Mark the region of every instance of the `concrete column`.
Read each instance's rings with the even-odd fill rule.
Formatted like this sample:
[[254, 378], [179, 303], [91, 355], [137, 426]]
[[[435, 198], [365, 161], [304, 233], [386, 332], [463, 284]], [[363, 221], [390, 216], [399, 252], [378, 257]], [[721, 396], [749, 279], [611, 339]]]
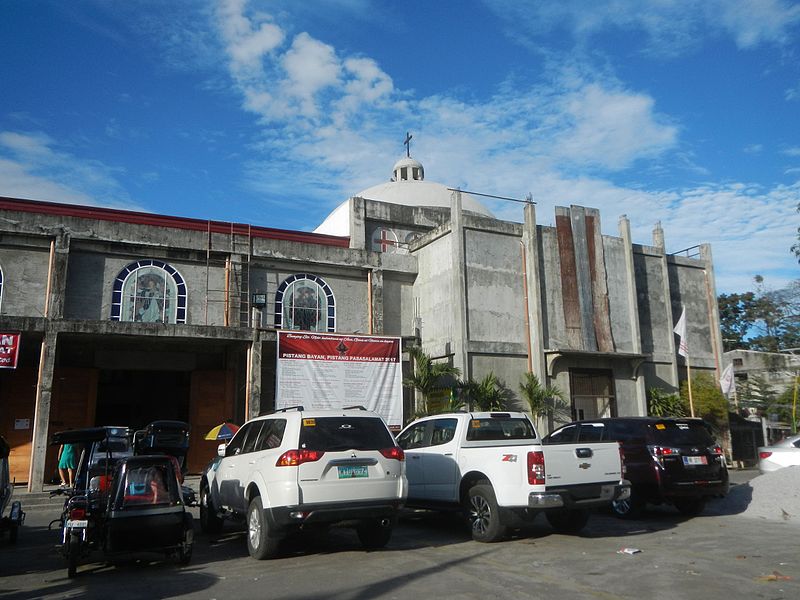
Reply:
[[248, 348], [247, 365], [247, 411], [246, 418], [249, 420], [261, 414], [262, 363], [263, 343], [259, 332], [256, 328], [253, 333], [253, 338]]
[[[623, 241], [625, 256], [626, 284], [626, 293], [629, 316], [629, 326], [631, 330], [632, 340], [631, 353], [642, 353], [641, 332], [639, 318], [635, 271], [634, 265], [630, 223], [626, 215], [622, 215], [619, 220], [618, 227], [620, 236]], [[643, 374], [639, 374], [635, 379], [637, 416], [647, 416], [646, 394]]]
[[33, 492], [42, 492], [44, 483], [46, 454], [49, 438], [49, 426], [57, 341], [57, 334], [48, 327], [41, 345], [39, 368], [37, 383], [30, 470], [29, 474], [28, 491]]
[[379, 269], [375, 269], [371, 271], [370, 284], [370, 289], [371, 305], [369, 308], [371, 311], [371, 329], [369, 333], [379, 335], [384, 333], [384, 287], [383, 270]]
[[[653, 244], [659, 250], [661, 255], [662, 275], [662, 291], [665, 304], [665, 321], [669, 327], [668, 342], [670, 361], [671, 382], [674, 387], [674, 392], [679, 392], [680, 386], [677, 357], [675, 345], [675, 337], [672, 330], [674, 326], [671, 305], [671, 299], [667, 258], [665, 250], [664, 232], [659, 221], [653, 231]], [[653, 335], [657, 335], [654, 330]]]
[[715, 281], [715, 276], [711, 248], [710, 244], [701, 244], [699, 249], [701, 258], [705, 264], [705, 279], [711, 342], [715, 361], [716, 375], [717, 381], [721, 377], [722, 371], [722, 363], [723, 347]]
[[543, 385], [548, 384], [546, 366], [543, 315], [543, 302], [541, 284], [539, 257], [539, 243], [535, 207], [534, 203], [529, 203], [524, 206], [523, 249], [525, 257], [526, 279], [528, 298], [528, 335], [530, 339], [530, 363], [532, 371]]
[[67, 275], [70, 246], [70, 234], [62, 229], [55, 237], [51, 246], [51, 250], [48, 277], [48, 296], [46, 301], [45, 316], [55, 319], [62, 319], [64, 315]]
[[349, 228], [350, 234], [350, 248], [355, 249], [366, 249], [366, 240], [365, 223], [366, 219], [365, 210], [365, 202], [364, 198], [354, 197], [350, 199], [350, 207], [349, 214], [350, 224]]
[[461, 193], [457, 190], [452, 192], [451, 199], [451, 213], [450, 218], [452, 242], [452, 292], [453, 320], [453, 338], [452, 342], [453, 364], [461, 370], [462, 378], [466, 381], [471, 375], [468, 368], [468, 349], [467, 298], [465, 263], [465, 247]]

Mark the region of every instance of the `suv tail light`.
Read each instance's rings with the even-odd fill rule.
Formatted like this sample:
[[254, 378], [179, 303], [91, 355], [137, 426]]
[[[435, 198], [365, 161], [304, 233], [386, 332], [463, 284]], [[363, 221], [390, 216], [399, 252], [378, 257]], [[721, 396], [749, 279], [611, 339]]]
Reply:
[[389, 459], [394, 459], [400, 461], [404, 461], [405, 459], [404, 451], [398, 446], [392, 446], [394, 447], [383, 448], [378, 451], [385, 457]]
[[772, 452], [770, 451], [762, 451], [758, 453], [760, 459], [765, 459], [769, 458], [772, 454]]
[[302, 449], [289, 450], [282, 454], [276, 462], [276, 466], [298, 466], [304, 463], [318, 461], [325, 453], [321, 451]]
[[680, 455], [680, 448], [662, 446], [648, 445], [648, 449], [650, 453], [658, 462], [662, 467], [664, 463], [664, 458], [676, 457]]
[[721, 446], [719, 445], [714, 445], [708, 449], [711, 454], [715, 456], [722, 456], [723, 452]]
[[527, 453], [527, 469], [528, 481], [530, 485], [545, 485], [545, 468], [544, 455], [543, 451], [532, 451]]

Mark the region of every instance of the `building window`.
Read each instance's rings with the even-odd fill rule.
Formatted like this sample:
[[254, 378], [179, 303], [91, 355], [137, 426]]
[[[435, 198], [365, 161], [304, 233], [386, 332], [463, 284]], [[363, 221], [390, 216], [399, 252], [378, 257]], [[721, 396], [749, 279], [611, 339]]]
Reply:
[[322, 278], [309, 274], [296, 274], [290, 276], [281, 283], [276, 294], [275, 319], [276, 328], [325, 332], [335, 332], [335, 301], [332, 291]]
[[115, 279], [112, 299], [111, 320], [123, 321], [169, 323], [186, 323], [186, 285], [180, 273], [168, 264], [157, 260], [141, 260], [130, 264], [121, 271]]
[[617, 413], [613, 375], [612, 371], [588, 369], [570, 369], [571, 408], [574, 420], [616, 417]]
[[734, 358], [733, 360], [733, 364], [736, 368], [737, 366], [739, 367], [743, 366], [743, 359], [739, 358]]

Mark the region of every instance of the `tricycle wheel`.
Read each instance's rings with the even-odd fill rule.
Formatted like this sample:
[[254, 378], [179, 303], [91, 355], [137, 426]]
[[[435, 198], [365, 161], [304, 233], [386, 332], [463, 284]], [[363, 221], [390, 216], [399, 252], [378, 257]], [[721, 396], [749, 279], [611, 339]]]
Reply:
[[280, 539], [271, 534], [263, 506], [260, 496], [256, 496], [250, 503], [247, 516], [247, 545], [250, 556], [258, 560], [262, 560], [268, 558], [272, 558], [277, 554], [280, 541]]
[[68, 575], [69, 578], [76, 578], [78, 561], [81, 553], [82, 545], [82, 540], [80, 534], [70, 533], [67, 549]]
[[200, 525], [203, 532], [210, 534], [217, 534], [221, 532], [223, 525], [223, 521], [218, 515], [211, 496], [210, 491], [207, 485], [202, 485], [200, 492]]

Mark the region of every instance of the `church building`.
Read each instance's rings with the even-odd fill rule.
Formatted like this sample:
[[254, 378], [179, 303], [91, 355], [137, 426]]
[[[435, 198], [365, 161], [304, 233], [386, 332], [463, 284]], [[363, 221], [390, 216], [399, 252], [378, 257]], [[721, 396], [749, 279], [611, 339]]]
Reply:
[[[686, 256], [666, 254], [663, 229], [657, 224], [651, 244], [634, 244], [626, 216], [619, 217], [616, 236], [602, 235], [599, 209], [580, 206], [556, 207], [554, 226], [538, 226], [535, 203], [521, 202], [520, 222], [497, 220], [475, 195], [427, 180], [423, 164], [407, 155], [395, 164], [389, 180], [357, 193], [338, 206], [312, 233], [241, 224], [0, 197], [0, 334], [16, 334], [20, 343], [15, 368], [0, 368], [0, 432], [12, 446], [11, 475], [37, 491], [53, 474], [56, 450], [47, 444], [53, 431], [95, 425], [142, 426], [155, 419], [185, 419], [192, 427], [188, 470], [198, 472], [215, 452], [216, 443], [203, 440], [203, 433], [226, 419], [239, 422], [275, 408], [277, 331], [289, 329], [402, 337], [404, 348], [416, 343], [430, 356], [459, 368], [463, 378], [479, 380], [491, 372], [515, 395], [510, 408], [525, 409], [518, 392], [526, 371], [561, 389], [574, 417], [645, 415], [647, 389], [677, 390], [686, 368], [676, 349], [675, 325], [685, 307], [692, 369], [719, 373], [721, 346], [711, 249], [702, 243]], [[413, 414], [413, 393], [404, 389], [406, 420]]]

